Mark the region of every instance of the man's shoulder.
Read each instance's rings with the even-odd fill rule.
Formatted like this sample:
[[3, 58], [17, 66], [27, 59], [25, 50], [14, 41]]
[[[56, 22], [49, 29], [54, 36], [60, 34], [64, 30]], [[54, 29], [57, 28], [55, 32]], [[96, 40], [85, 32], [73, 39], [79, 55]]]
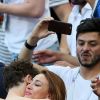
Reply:
[[78, 72], [80, 68], [81, 67], [76, 66], [75, 68], [71, 68], [70, 66], [65, 67], [61, 66], [53, 65], [51, 66], [47, 66], [47, 67], [50, 71], [54, 71], [52, 72], [63, 75], [67, 74], [65, 75], [71, 74], [72, 75]]
[[65, 66], [67, 67], [64, 66], [52, 65], [48, 66], [46, 66], [46, 68], [51, 69], [55, 69], [66, 70], [64, 69], [69, 70], [74, 70], [72, 71], [77, 70], [81, 67], [77, 66], [76, 65], [73, 69], [71, 66]]
[[76, 74], [79, 72], [80, 68], [78, 65], [77, 67], [73, 68], [72, 67], [71, 73]]

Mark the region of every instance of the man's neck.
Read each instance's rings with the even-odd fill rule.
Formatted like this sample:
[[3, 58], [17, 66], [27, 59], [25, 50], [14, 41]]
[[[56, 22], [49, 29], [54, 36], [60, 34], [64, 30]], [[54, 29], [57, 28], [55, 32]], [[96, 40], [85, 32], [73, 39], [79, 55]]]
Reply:
[[95, 2], [97, 0], [86, 0], [90, 5], [92, 8], [93, 10]]
[[20, 92], [18, 88], [11, 88], [13, 89], [9, 89], [7, 97], [8, 96], [21, 96]]
[[100, 64], [92, 68], [88, 68], [81, 66], [80, 69], [80, 74], [84, 79], [89, 80], [93, 79], [94, 78], [100, 74]]
[[8, 94], [8, 96], [24, 96], [24, 92], [26, 87], [26, 84], [22, 83], [18, 86], [16, 86], [14, 87], [9, 89]]

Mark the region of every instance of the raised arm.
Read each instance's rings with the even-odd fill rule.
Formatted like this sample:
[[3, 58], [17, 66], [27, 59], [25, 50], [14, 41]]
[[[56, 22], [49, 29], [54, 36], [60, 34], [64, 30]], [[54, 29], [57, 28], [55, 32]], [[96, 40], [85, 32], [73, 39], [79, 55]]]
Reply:
[[14, 15], [23, 16], [33, 17], [37, 18], [35, 17], [39, 17], [43, 14], [45, 7], [45, 0], [24, 0], [24, 2], [22, 3], [14, 4], [10, 4], [0, 3], [0, 12]]
[[[24, 60], [28, 59], [26, 60], [31, 60], [32, 54], [32, 52], [38, 41], [39, 40], [42, 38], [43, 38], [49, 35], [50, 34], [52, 33], [48, 32], [48, 25], [50, 20], [53, 20], [53, 18], [49, 17], [47, 18], [46, 18], [38, 23], [37, 25], [32, 32], [32, 33], [27, 40], [23, 48], [22, 49], [20, 54], [19, 55], [19, 59], [24, 59], [22, 60], [26, 59]], [[31, 50], [30, 48], [31, 46]]]
[[63, 61], [57, 61], [56, 64], [64, 66], [73, 66], [71, 67], [75, 66], [74, 67], [79, 65], [79, 63], [77, 57], [73, 57], [70, 53], [69, 47], [67, 41], [67, 36], [64, 34], [62, 34], [61, 36], [60, 49], [61, 54], [62, 52], [61, 60]]
[[[72, 8], [70, 4], [69, 2], [68, 4], [67, 0], [65, 4], [57, 5], [59, 6], [54, 6], [53, 9], [60, 20], [66, 22], [70, 12]], [[66, 9], [66, 10], [65, 11], [65, 9]]]

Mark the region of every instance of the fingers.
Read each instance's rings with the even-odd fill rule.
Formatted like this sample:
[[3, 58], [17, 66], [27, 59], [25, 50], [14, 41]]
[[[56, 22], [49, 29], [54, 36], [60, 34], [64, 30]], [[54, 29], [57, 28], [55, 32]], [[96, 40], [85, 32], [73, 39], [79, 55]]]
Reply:
[[92, 83], [91, 85], [92, 89], [95, 89], [97, 85], [97, 83]]
[[38, 30], [39, 31], [41, 28], [42, 27], [45, 25], [45, 29], [46, 27], [47, 29], [49, 22], [50, 21], [54, 19], [51, 17], [48, 17], [44, 18], [40, 19], [40, 20], [33, 30], [33, 35], [35, 32], [36, 34]]
[[47, 21], [54, 20], [54, 18], [52, 17], [45, 17], [43, 20]]
[[98, 77], [94, 78], [96, 79], [91, 80], [91, 83], [96, 83], [98, 81]]
[[94, 89], [96, 86], [98, 81], [98, 77], [94, 78], [96, 79], [91, 80], [91, 87]]
[[37, 51], [35, 51], [34, 50], [33, 55], [45, 54], [46, 50], [41, 50]]
[[39, 64], [45, 64], [49, 63], [54, 62], [55, 59], [52, 57], [40, 56], [38, 56], [34, 58], [34, 61], [38, 63]]
[[49, 63], [56, 61], [56, 57], [54, 56], [53, 55], [53, 54], [51, 50], [43, 50], [41, 51], [34, 51], [33, 54], [33, 60], [36, 62], [40, 64]]
[[41, 19], [39, 22], [34, 28], [31, 35], [30, 34], [30, 39], [32, 39], [32, 37], [38, 37], [38, 40], [46, 37], [49, 35], [54, 34], [54, 32], [48, 32], [49, 21], [53, 20], [53, 18], [51, 17], [46, 17], [48, 18]]
[[38, 55], [39, 54], [44, 55], [48, 55], [52, 54], [52, 50], [38, 50], [40, 51], [35, 51], [34, 50], [33, 55]]
[[34, 61], [35, 62], [39, 64], [41, 64], [45, 63], [46, 56], [45, 55], [45, 50], [41, 51], [34, 51], [33, 54], [32, 58]]
[[99, 77], [97, 77], [91, 81], [91, 87], [93, 90], [93, 91], [96, 95], [100, 96], [100, 82]]
[[52, 17], [46, 17], [41, 19], [40, 18], [40, 23], [43, 23], [48, 22], [52, 20], [54, 20], [54, 18]]

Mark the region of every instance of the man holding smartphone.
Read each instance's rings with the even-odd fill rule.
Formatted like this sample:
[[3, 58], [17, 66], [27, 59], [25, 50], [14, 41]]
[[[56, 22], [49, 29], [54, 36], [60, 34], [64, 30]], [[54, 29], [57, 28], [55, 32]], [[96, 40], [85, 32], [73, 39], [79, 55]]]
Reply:
[[[86, 4], [86, 1], [82, 0], [72, 0], [70, 1], [74, 4], [78, 4], [76, 5], [74, 5], [72, 11], [69, 16], [68, 19], [69, 19], [68, 22], [71, 23], [72, 23], [72, 29], [71, 36], [69, 35], [70, 36], [63, 35], [63, 36], [60, 47], [60, 52], [50, 51], [52, 50], [37, 51], [40, 53], [45, 55], [45, 58], [40, 60], [39, 59], [39, 63], [43, 64], [44, 63], [48, 63], [52, 62], [55, 63], [56, 61], [56, 64], [65, 66], [69, 65], [73, 66], [75, 65], [79, 65], [79, 63], [76, 56], [76, 32], [77, 24], [78, 26], [81, 20], [86, 18], [90, 18], [91, 16], [92, 11], [90, 6], [88, 5], [90, 4]], [[61, 29], [63, 28], [58, 28]], [[68, 44], [67, 42], [68, 40]], [[67, 11], [66, 12], [67, 14]]]
[[[90, 84], [91, 86], [91, 79], [95, 78], [96, 77], [100, 74], [100, 19], [98, 18], [89, 18], [85, 20], [82, 20], [80, 24], [77, 29], [76, 41], [77, 53], [78, 60], [80, 64], [79, 66], [73, 66], [78, 68], [70, 68], [70, 66], [65, 67], [52, 65], [53, 66], [47, 66], [46, 70], [47, 69], [55, 73], [61, 77], [65, 83], [66, 88], [67, 92], [67, 96], [66, 100], [98, 100], [98, 96], [95, 95], [92, 90]], [[38, 28], [34, 29], [34, 30], [31, 35], [27, 41], [27, 45], [25, 44], [19, 57], [21, 59], [26, 59], [31, 60], [32, 52], [33, 49], [36, 44], [38, 40], [50, 34], [47, 33], [48, 30], [46, 26], [45, 28], [44, 25], [47, 26], [48, 26], [48, 21], [51, 19], [46, 19], [48, 20], [44, 20], [38, 24]], [[35, 56], [40, 59], [37, 59], [37, 61], [38, 61], [43, 59], [44, 61], [45, 56], [37, 51], [37, 53]], [[41, 69], [45, 68], [40, 66], [35, 65], [33, 65], [40, 69]], [[81, 92], [79, 91], [82, 89], [83, 89]], [[29, 47], [33, 47], [33, 48], [29, 48]], [[41, 27], [42, 25], [43, 27]]]

